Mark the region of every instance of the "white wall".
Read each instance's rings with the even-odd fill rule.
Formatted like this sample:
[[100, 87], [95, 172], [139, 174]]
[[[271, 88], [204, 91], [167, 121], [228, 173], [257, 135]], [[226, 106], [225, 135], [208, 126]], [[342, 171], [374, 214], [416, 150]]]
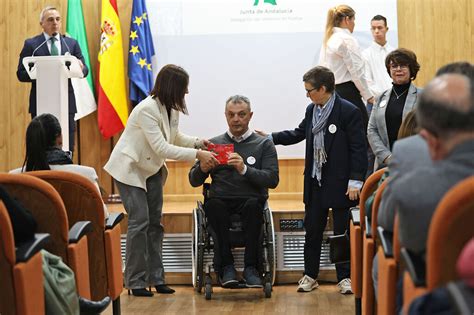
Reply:
[[[304, 116], [304, 110], [309, 103], [302, 82], [302, 75], [317, 62], [322, 41], [328, 9], [341, 3], [333, 0], [276, 0], [277, 5], [272, 5], [260, 0], [258, 5], [254, 6], [255, 0], [146, 0], [156, 54], [156, 72], [165, 64], [171, 63], [181, 65], [190, 75], [189, 93], [186, 98], [190, 115], [181, 117], [180, 129], [185, 133], [209, 138], [222, 133], [227, 129], [224, 113], [225, 100], [232, 94], [242, 94], [250, 98], [254, 114], [250, 127], [271, 131], [295, 128]], [[354, 33], [362, 49], [371, 43], [370, 20], [377, 13], [387, 17], [389, 28], [388, 39], [392, 46], [397, 47], [397, 19], [396, 0], [348, 0], [343, 3], [350, 5], [356, 12], [356, 27]], [[304, 157], [304, 142], [297, 145], [285, 147], [278, 146], [279, 157]]]

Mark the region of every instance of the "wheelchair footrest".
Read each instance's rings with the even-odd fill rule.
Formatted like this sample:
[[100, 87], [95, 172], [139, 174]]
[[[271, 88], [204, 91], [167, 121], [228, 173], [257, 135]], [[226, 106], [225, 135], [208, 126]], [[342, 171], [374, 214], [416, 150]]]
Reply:
[[225, 289], [261, 289], [263, 288], [263, 284], [261, 287], [247, 287], [246, 283], [245, 282], [241, 280], [233, 286], [223, 287], [224, 286], [220, 286]]

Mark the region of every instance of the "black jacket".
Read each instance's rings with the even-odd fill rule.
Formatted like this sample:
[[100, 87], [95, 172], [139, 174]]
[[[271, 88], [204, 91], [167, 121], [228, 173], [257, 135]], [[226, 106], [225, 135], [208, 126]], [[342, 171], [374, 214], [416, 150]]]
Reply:
[[[305, 117], [296, 129], [272, 133], [273, 140], [275, 144], [289, 145], [294, 144], [306, 139], [305, 167], [304, 176], [304, 203], [309, 205], [311, 196], [311, 189], [321, 189], [322, 200], [319, 201], [322, 207], [346, 208], [355, 205], [358, 201], [351, 201], [346, 194], [349, 179], [364, 181], [368, 165], [366, 137], [360, 110], [356, 106], [336, 95], [334, 106], [326, 125], [324, 138], [327, 161], [323, 166], [322, 170], [321, 187], [315, 186], [311, 176], [313, 164], [313, 148], [312, 117], [314, 104], [307, 105]], [[336, 132], [332, 133], [327, 129], [333, 124], [336, 128]]]

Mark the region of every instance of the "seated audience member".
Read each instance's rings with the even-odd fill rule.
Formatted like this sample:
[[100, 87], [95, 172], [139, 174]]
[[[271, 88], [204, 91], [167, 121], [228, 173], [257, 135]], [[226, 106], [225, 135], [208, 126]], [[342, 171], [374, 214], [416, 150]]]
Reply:
[[417, 61], [416, 55], [411, 51], [403, 48], [399, 48], [389, 53], [385, 60], [386, 69], [392, 79], [392, 87], [381, 94], [373, 108], [369, 121], [367, 131], [367, 135], [370, 146], [376, 157], [374, 168], [376, 170], [387, 165], [391, 158], [393, 145], [397, 138], [398, 132], [403, 119], [417, 104], [421, 90], [416, 87], [412, 82], [416, 77], [420, 67]]
[[[66, 265], [62, 261], [60, 257], [51, 254], [44, 250], [42, 250], [44, 281], [46, 314], [80, 314], [97, 314], [103, 311], [110, 304], [110, 298], [106, 297], [101, 301], [95, 302], [78, 296], [76, 291], [74, 275], [73, 271]], [[37, 228], [37, 223], [30, 211], [23, 206], [19, 201], [11, 197], [4, 188], [0, 185], [0, 199], [4, 203], [11, 221], [14, 237], [16, 247], [33, 239]]]
[[[404, 174], [424, 166], [431, 165], [432, 162], [428, 152], [428, 146], [421, 136], [417, 134], [395, 142], [389, 165], [390, 173], [390, 179], [384, 191], [378, 213], [378, 224], [383, 227], [385, 231], [393, 232], [394, 219], [395, 215], [395, 207], [393, 203], [392, 185]], [[466, 75], [470, 80], [474, 80], [474, 66], [467, 62], [453, 62], [442, 67], [437, 71], [436, 76], [449, 73], [456, 73]]]
[[276, 150], [271, 140], [261, 136], [250, 130], [248, 126], [253, 114], [249, 100], [246, 96], [234, 95], [227, 100], [225, 108], [225, 114], [229, 130], [225, 133], [209, 140], [215, 144], [233, 144], [234, 152], [229, 154], [227, 164], [221, 165], [211, 168], [198, 162], [191, 169], [189, 175], [190, 184], [194, 187], [202, 185], [210, 174], [212, 180], [209, 192], [209, 197], [204, 206], [208, 221], [216, 234], [218, 247], [214, 249], [220, 260], [221, 267], [219, 273], [220, 282], [223, 287], [232, 287], [238, 283], [229, 241], [230, 214], [241, 213], [246, 237], [245, 242], [245, 268], [242, 276], [248, 287], [261, 287], [262, 283], [258, 270], [258, 241], [263, 219], [263, 209], [265, 202], [268, 198], [268, 188], [275, 188], [279, 182], [278, 163]]
[[[408, 315], [419, 315], [428, 314], [432, 315], [437, 314], [441, 315], [454, 314], [466, 314], [458, 312], [445, 285], [436, 289], [415, 299], [410, 306]], [[453, 284], [461, 291], [462, 289], [465, 300], [472, 308], [474, 296], [474, 238], [472, 238], [464, 247], [457, 261], [457, 273], [460, 279]]]
[[[432, 162], [428, 150], [428, 146], [424, 139], [418, 134], [406, 137], [402, 139], [401, 131], [399, 131], [399, 139], [394, 144], [391, 158], [388, 166], [390, 173], [390, 177], [383, 193], [378, 213], [378, 225], [388, 232], [393, 232], [396, 208], [393, 189], [396, 184], [403, 176], [423, 167], [432, 166]], [[436, 74], [438, 76], [450, 73], [466, 75], [470, 80], [474, 80], [474, 68], [469, 62], [454, 62], [441, 67]], [[377, 254], [374, 258], [372, 274], [376, 297], [377, 295], [378, 269]], [[402, 282], [400, 277], [397, 283], [397, 314], [402, 307]], [[408, 114], [405, 121], [409, 125]]]
[[434, 163], [405, 174], [392, 185], [394, 204], [398, 212], [400, 223], [400, 228], [399, 232], [401, 245], [416, 254], [424, 256], [425, 252], [429, 225], [433, 214], [439, 201], [448, 190], [460, 181], [474, 174], [474, 122], [473, 81], [464, 75], [454, 74], [444, 74], [431, 81], [427, 86], [421, 98], [418, 106], [417, 119], [421, 129], [420, 134], [425, 140], [428, 146], [430, 156]]
[[[403, 120], [399, 130], [396, 145], [399, 140], [415, 135], [418, 131], [418, 126], [416, 118], [416, 110], [414, 109], [409, 112]], [[378, 296], [377, 288], [378, 286], [378, 253], [376, 252], [373, 260], [373, 264], [372, 275], [375, 297], [377, 300]], [[378, 187], [386, 179], [391, 180], [392, 176], [391, 168], [389, 167], [385, 172], [379, 182]], [[376, 191], [366, 200], [366, 209], [371, 209], [373, 202], [375, 197]], [[402, 299], [401, 295], [397, 295], [396, 307], [397, 307], [396, 313], [398, 314], [400, 312], [402, 304]], [[401, 292], [402, 282], [398, 280], [397, 285], [397, 292]], [[370, 218], [371, 211], [367, 211], [367, 216]], [[378, 213], [377, 220], [380, 216]], [[369, 200], [372, 203], [368, 204]], [[379, 206], [379, 212], [380, 213], [380, 204]], [[377, 221], [378, 225], [381, 224]], [[390, 174], [390, 177], [387, 176]]]
[[[16, 173], [43, 170], [56, 170], [77, 173], [87, 178], [96, 186], [99, 193], [101, 193], [98, 182], [98, 177], [94, 168], [86, 166], [73, 164], [70, 153], [71, 152], [62, 150], [62, 132], [60, 124], [57, 118], [51, 114], [42, 114], [32, 119], [27, 128], [26, 135], [26, 154], [24, 164], [22, 168], [18, 168], [10, 171], [10, 173]], [[108, 215], [107, 209], [104, 203], [104, 211], [107, 217]]]

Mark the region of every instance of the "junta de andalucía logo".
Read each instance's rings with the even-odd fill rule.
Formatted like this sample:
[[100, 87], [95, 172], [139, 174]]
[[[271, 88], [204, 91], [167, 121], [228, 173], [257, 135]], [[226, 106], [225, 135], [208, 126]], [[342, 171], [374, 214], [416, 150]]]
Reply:
[[[265, 0], [262, 2], [267, 3], [273, 5], [277, 5], [276, 0]], [[257, 6], [259, 4], [260, 0], [255, 0], [254, 5], [255, 6]]]

